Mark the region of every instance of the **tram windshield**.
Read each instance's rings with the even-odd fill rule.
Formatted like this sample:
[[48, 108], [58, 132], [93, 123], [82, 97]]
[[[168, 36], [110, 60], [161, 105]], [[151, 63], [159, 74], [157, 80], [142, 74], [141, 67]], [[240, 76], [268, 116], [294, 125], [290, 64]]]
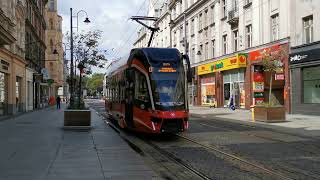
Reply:
[[151, 78], [154, 101], [155, 103], [156, 109], [163, 110], [181, 110], [185, 109], [185, 83], [183, 67], [175, 72], [155, 72], [151, 74]]

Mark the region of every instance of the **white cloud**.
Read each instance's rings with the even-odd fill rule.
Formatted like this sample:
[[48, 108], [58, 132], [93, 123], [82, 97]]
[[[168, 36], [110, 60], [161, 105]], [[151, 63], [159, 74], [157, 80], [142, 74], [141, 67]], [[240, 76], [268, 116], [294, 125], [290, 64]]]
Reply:
[[[106, 49], [110, 50], [114, 48], [116, 52], [119, 52], [118, 56], [122, 56], [128, 53], [132, 47], [134, 40], [136, 40], [137, 36], [135, 31], [139, 25], [134, 22], [128, 19], [136, 14], [141, 5], [144, 4], [139, 14], [137, 15], [146, 15], [147, 13], [148, 0], [59, 0], [58, 3], [58, 12], [63, 18], [63, 33], [70, 31], [70, 8], [73, 8], [74, 16], [80, 10], [85, 10], [88, 14], [88, 16], [91, 22], [89, 25], [85, 25], [83, 22], [85, 15], [84, 13], [79, 13], [79, 31], [85, 31], [91, 29], [98, 29], [103, 31], [103, 35], [102, 39], [101, 44], [102, 49]], [[73, 26], [76, 27], [76, 18], [73, 18]], [[131, 38], [128, 37], [132, 34]], [[130, 40], [127, 42], [128, 38]]]

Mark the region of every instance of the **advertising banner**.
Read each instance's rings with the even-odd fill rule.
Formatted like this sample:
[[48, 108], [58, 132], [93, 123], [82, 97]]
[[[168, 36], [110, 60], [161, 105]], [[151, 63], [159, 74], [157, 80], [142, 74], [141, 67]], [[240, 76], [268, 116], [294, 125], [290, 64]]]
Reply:
[[205, 77], [201, 78], [201, 104], [203, 105], [212, 106], [216, 106], [216, 102], [215, 95], [216, 95], [215, 88], [215, 78], [214, 76], [212, 77]]
[[220, 71], [224, 71], [239, 68], [246, 67], [247, 63], [247, 54], [238, 54], [235, 56], [224, 59], [212, 62], [204, 65], [198, 66], [198, 75], [202, 75], [216, 72]]
[[253, 92], [264, 92], [264, 82], [253, 82]]

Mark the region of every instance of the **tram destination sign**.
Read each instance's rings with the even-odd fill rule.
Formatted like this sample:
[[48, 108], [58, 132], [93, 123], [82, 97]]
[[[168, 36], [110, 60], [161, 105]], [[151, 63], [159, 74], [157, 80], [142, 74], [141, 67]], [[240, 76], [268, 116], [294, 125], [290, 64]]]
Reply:
[[174, 68], [172, 67], [171, 67], [162, 67], [158, 69], [158, 72], [165, 73], [173, 73], [178, 71]]

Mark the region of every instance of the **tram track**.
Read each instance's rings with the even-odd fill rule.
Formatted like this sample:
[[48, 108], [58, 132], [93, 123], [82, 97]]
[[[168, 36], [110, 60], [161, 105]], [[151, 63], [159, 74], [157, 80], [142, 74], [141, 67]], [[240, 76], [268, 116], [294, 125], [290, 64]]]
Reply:
[[[196, 142], [196, 141], [181, 135], [177, 134], [172, 135], [183, 139], [193, 143], [210, 150], [210, 151], [214, 151], [219, 153], [223, 155], [238, 161], [248, 166], [248, 165], [260, 170], [261, 171], [263, 171], [263, 173], [268, 174], [274, 177], [276, 177], [276, 179], [288, 180], [292, 180], [293, 179], [270, 169], [268, 169], [258, 164], [249, 161], [235, 155], [230, 154], [217, 148], [212, 147]], [[152, 152], [152, 154], [158, 154], [156, 155], [162, 154], [160, 155], [167, 157], [164, 159], [170, 159], [173, 163], [178, 164], [189, 171], [196, 175], [201, 179], [209, 180], [214, 178], [212, 178], [197, 170], [193, 167], [189, 165], [184, 160], [179, 158], [172, 153], [166, 150], [155, 143], [151, 140], [147, 140], [144, 138], [138, 137], [138, 138], [158, 152], [159, 153]], [[130, 147], [134, 146], [134, 149], [143, 149], [139, 147], [144, 147], [145, 150], [145, 145], [141, 144], [141, 142], [137, 142], [136, 138], [132, 139], [132, 137], [128, 137], [128, 134], [124, 133], [123, 132], [122, 130], [111, 122], [105, 121], [107, 125], [111, 127], [120, 134], [123, 139], [131, 144]], [[144, 152], [146, 151], [140, 150]], [[150, 154], [150, 149], [149, 152]], [[195, 178], [190, 178], [193, 179]]]
[[[167, 148], [163, 146], [164, 143], [162, 144], [151, 139], [140, 137], [124, 131], [112, 123], [108, 121], [103, 112], [100, 112], [100, 116], [104, 117], [106, 123], [116, 131], [127, 143], [136, 151], [151, 160], [150, 164], [154, 164], [157, 163], [157, 167], [152, 168], [156, 169], [161, 166], [162, 170], [158, 170], [158, 173], [165, 179], [218, 179], [220, 178], [213, 177], [208, 174], [195, 166], [187, 160], [178, 156]], [[199, 146], [207, 151], [212, 153], [219, 154], [225, 158], [230, 159], [237, 162], [241, 166], [248, 166], [254, 168], [253, 172], [249, 171], [249, 173], [254, 173], [258, 171], [260, 174], [261, 179], [285, 179], [283, 180], [296, 179], [289, 176], [285, 173], [279, 172], [279, 169], [275, 170], [258, 162], [249, 160], [245, 157], [239, 156], [220, 148], [213, 145], [207, 145], [199, 142], [182, 134], [177, 134], [173, 136], [175, 136], [181, 140], [183, 140], [195, 145]], [[291, 173], [296, 173], [294, 168]], [[291, 171], [287, 168], [287, 172]], [[179, 171], [179, 174], [174, 173]], [[194, 156], [198, 156], [195, 153]], [[181, 172], [185, 172], [182, 175]], [[260, 179], [258, 178], [252, 178], [255, 179]]]
[[216, 147], [205, 145], [201, 143], [197, 142], [197, 141], [187, 137], [183, 136], [184, 135], [175, 134], [176, 137], [182, 138], [188, 141], [203, 147], [212, 151], [217, 152], [223, 155], [239, 161], [242, 163], [252, 166], [263, 171], [264, 172], [273, 176], [279, 177], [280, 179], [287, 180], [291, 180], [293, 179], [289, 177], [275, 171], [271, 169], [266, 168], [261, 165], [257, 164], [258, 163], [251, 162], [236, 155], [231, 154]]
[[[249, 136], [263, 139], [268, 140], [275, 142], [283, 143], [287, 143], [287, 141], [281, 140], [276, 138], [268, 137], [261, 135], [256, 134], [254, 133], [250, 133], [250, 131], [243, 131], [245, 132], [239, 131], [235, 131], [230, 128], [222, 127], [209, 124], [203, 123], [197, 123], [203, 126], [205, 126], [219, 129], [224, 130], [228, 132], [235, 132], [240, 134]], [[320, 155], [319, 152], [320, 152], [320, 148], [319, 146], [307, 144], [301, 141], [300, 144], [304, 145], [302, 146], [307, 146], [312, 147], [312, 150], [307, 149], [304, 147], [298, 147], [296, 146], [297, 149], [302, 150], [309, 153], [317, 155]], [[306, 139], [310, 139], [315, 141], [315, 139], [299, 136], [291, 134], [284, 133], [271, 130], [267, 130], [270, 132], [272, 132], [284, 135]], [[250, 126], [245, 126], [248, 127], [252, 127]]]
[[[105, 123], [114, 129], [129, 145], [132, 148], [141, 155], [146, 156], [153, 159], [156, 163], [160, 163], [156, 166], [161, 166], [168, 171], [166, 172], [161, 171], [157, 172], [165, 179], [195, 179], [210, 180], [211, 178], [207, 176], [181, 160], [170, 153], [162, 149], [158, 146], [154, 144], [150, 141], [146, 141], [136, 137], [130, 135], [122, 130], [118, 127], [112, 122], [105, 120]], [[168, 168], [167, 164], [171, 164], [168, 166], [172, 168]], [[158, 171], [157, 167], [153, 167]], [[179, 175], [176, 173], [179, 172]], [[152, 148], [148, 148], [148, 146]], [[183, 174], [180, 173], [183, 172]]]
[[[163, 179], [171, 180], [172, 179], [180, 179], [184, 180], [188, 179], [193, 180], [197, 179], [202, 180], [210, 180], [211, 178], [200, 172], [195, 169], [182, 161], [181, 159], [177, 158], [169, 152], [165, 151], [158, 146], [154, 144], [150, 141], [142, 140], [125, 132], [118, 127], [114, 122], [110, 121], [105, 113], [100, 111], [97, 107], [92, 107], [96, 112], [100, 116], [104, 119], [105, 124], [111, 127], [114, 131], [118, 133], [123, 140], [128, 143], [129, 146], [135, 151], [141, 155], [145, 157], [147, 156], [147, 161], [152, 161], [148, 164], [158, 164], [153, 169], [159, 173]], [[152, 148], [148, 148], [148, 146]], [[158, 167], [161, 166], [161, 168]], [[179, 174], [176, 173], [179, 172]]]
[[[253, 133], [250, 133], [250, 131], [235, 131], [230, 128], [222, 127], [214, 125], [202, 123], [197, 123], [201, 125], [214, 128], [222, 130], [229, 132], [238, 133], [244, 135], [262, 139], [270, 141], [274, 143], [287, 143], [287, 141], [281, 140], [276, 138], [268, 137], [262, 135], [258, 135]], [[284, 163], [277, 164], [279, 165], [281, 170], [293, 174], [298, 174], [303, 175], [303, 176], [312, 178], [317, 179], [320, 177], [320, 173], [319, 172], [315, 172], [307, 171], [306, 170], [295, 167], [290, 166]], [[320, 156], [319, 150], [320, 150], [319, 146], [307, 144], [302, 141], [299, 141], [299, 144], [294, 145], [294, 148], [302, 152], [307, 153], [310, 155], [312, 154], [315, 158], [316, 157]], [[296, 135], [278, 132], [279, 131], [268, 130], [271, 132], [273, 132], [285, 135], [293, 136], [306, 139], [307, 137], [296, 136]], [[251, 159], [251, 158], [244, 155], [241, 152], [236, 155], [242, 159]], [[196, 141], [190, 138], [185, 136], [179, 135], [181, 137], [195, 142], [196, 143], [201, 144]], [[218, 148], [213, 145], [203, 145], [209, 148], [216, 149]], [[255, 162], [254, 164], [260, 164], [259, 162]], [[308, 139], [312, 140], [316, 139], [310, 138]], [[247, 127], [249, 126], [245, 125], [243, 125]], [[265, 164], [267, 163], [263, 163], [261, 164]], [[226, 154], [230, 154], [230, 151], [229, 153]], [[258, 165], [261, 166], [262, 168], [262, 165]]]

